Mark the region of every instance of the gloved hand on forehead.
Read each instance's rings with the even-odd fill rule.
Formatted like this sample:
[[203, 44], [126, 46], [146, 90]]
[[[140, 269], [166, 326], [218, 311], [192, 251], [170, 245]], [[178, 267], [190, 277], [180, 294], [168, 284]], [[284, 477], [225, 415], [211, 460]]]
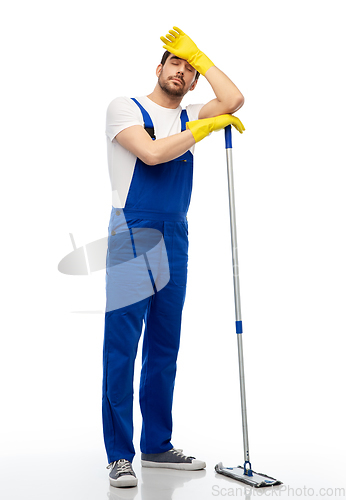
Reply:
[[207, 70], [214, 64], [203, 52], [199, 50], [195, 43], [181, 30], [174, 25], [173, 30], [169, 30], [169, 34], [166, 35], [166, 38], [162, 36], [160, 38], [165, 44], [163, 48], [178, 57], [185, 60], [199, 72], [204, 76]]
[[233, 125], [241, 134], [245, 129], [245, 128], [241, 121], [236, 117], [230, 114], [224, 114], [215, 117], [197, 120], [186, 123], [186, 127], [191, 131], [195, 139], [196, 143], [198, 142], [214, 131], [218, 131], [224, 128], [229, 125]]

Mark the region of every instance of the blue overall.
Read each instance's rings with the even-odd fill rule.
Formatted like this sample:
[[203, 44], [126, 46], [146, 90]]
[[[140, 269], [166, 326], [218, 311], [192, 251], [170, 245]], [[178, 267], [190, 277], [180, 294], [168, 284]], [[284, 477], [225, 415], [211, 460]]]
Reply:
[[[172, 407], [177, 358], [180, 342], [181, 320], [186, 291], [188, 256], [188, 225], [186, 216], [190, 203], [193, 174], [193, 155], [188, 151], [181, 156], [165, 163], [149, 166], [137, 158], [131, 183], [124, 208], [112, 207], [108, 236], [117, 231], [126, 218], [128, 229], [141, 227], [157, 229], [162, 233], [168, 257], [170, 276], [168, 284], [156, 293], [135, 303], [105, 313], [103, 357], [102, 412], [104, 440], [109, 463], [124, 458], [132, 462], [135, 452], [133, 444], [133, 379], [135, 358], [144, 320], [145, 327], [143, 339], [142, 364], [139, 393], [142, 424], [140, 447], [142, 452], [148, 454], [165, 452], [173, 447], [171, 442], [172, 426]], [[146, 130], [154, 127], [147, 111], [134, 99], [141, 110]], [[187, 113], [184, 109], [181, 113], [181, 131], [186, 130]], [[108, 245], [107, 262], [113, 257]]]

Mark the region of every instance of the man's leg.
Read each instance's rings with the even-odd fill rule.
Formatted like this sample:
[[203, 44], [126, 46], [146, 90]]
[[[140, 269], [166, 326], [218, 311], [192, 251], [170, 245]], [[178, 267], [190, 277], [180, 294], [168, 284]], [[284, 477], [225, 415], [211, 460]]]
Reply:
[[103, 358], [103, 376], [102, 409], [104, 440], [109, 463], [122, 459], [126, 459], [132, 462], [135, 452], [133, 444], [133, 384], [134, 366], [138, 344], [142, 329], [144, 316], [150, 297], [141, 301], [105, 314], [105, 324]]
[[172, 409], [173, 395], [176, 371], [176, 363], [180, 341], [181, 321], [186, 292], [188, 249], [187, 231], [183, 223], [164, 222], [164, 236], [170, 267], [170, 281], [166, 286], [153, 296], [145, 317], [145, 328], [143, 342], [142, 367], [140, 387], [140, 403], [143, 420], [141, 439], [141, 452], [147, 454], [162, 453], [172, 448], [171, 440], [172, 428]]
[[130, 227], [137, 221], [126, 221], [122, 211], [113, 207], [108, 230], [108, 247], [106, 263], [106, 307], [104, 337], [103, 358], [102, 414], [105, 445], [109, 463], [122, 459], [132, 462], [135, 452], [133, 444], [133, 387], [134, 365], [146, 310], [151, 300], [150, 292], [152, 288], [147, 268], [140, 259], [136, 259]]

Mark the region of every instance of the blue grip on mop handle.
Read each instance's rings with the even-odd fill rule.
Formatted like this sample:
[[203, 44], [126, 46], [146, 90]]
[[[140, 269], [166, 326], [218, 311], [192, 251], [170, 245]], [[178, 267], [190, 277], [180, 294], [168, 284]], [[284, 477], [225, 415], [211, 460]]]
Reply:
[[231, 148], [232, 148], [232, 138], [231, 125], [227, 125], [229, 126], [226, 126], [224, 130], [225, 130], [225, 135], [226, 149]]
[[237, 321], [235, 322], [236, 324], [236, 333], [239, 334], [243, 333], [242, 325], [242, 321]]

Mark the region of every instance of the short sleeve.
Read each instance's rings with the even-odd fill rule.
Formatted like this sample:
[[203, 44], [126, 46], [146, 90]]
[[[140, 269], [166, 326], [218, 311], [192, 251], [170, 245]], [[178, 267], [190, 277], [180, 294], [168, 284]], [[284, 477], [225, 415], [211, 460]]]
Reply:
[[144, 124], [141, 112], [138, 106], [128, 97], [117, 97], [108, 105], [106, 116], [106, 136], [112, 141], [118, 133], [127, 128], [134, 125], [139, 125], [143, 126]]
[[189, 119], [189, 121], [193, 121], [198, 119], [198, 116], [200, 111], [204, 105], [205, 104], [191, 104], [186, 107], [186, 109]]

